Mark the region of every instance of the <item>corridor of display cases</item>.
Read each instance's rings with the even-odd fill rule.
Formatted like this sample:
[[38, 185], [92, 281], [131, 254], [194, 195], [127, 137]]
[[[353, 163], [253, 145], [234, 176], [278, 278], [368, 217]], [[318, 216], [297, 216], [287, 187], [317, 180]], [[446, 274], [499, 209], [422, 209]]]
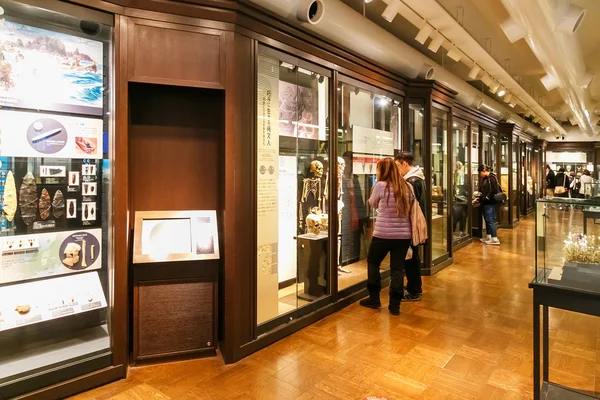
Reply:
[[[517, 229], [499, 231], [502, 246], [487, 246], [475, 241], [456, 254], [455, 263], [434, 276], [424, 278], [424, 293], [421, 302], [402, 303], [400, 318], [391, 317], [386, 308], [377, 311], [363, 308], [356, 303], [232, 365], [225, 365], [220, 358], [185, 361], [154, 366], [131, 368], [127, 379], [73, 397], [80, 400], [103, 399], [303, 399], [363, 399], [373, 395], [388, 399], [520, 399], [533, 397], [533, 359], [532, 290], [527, 287], [535, 275], [535, 216], [523, 220]], [[552, 382], [591, 394], [600, 394], [600, 370], [597, 365], [600, 349], [598, 318], [556, 309], [549, 309], [549, 374]], [[547, 235], [537, 241], [546, 244], [546, 253], [538, 248], [538, 266], [550, 269], [561, 265], [565, 255], [564, 237], [570, 233], [583, 233], [583, 208], [560, 204], [545, 204], [541, 216]], [[600, 235], [600, 227], [591, 218], [586, 225], [588, 235]], [[387, 289], [382, 300], [387, 302]]]

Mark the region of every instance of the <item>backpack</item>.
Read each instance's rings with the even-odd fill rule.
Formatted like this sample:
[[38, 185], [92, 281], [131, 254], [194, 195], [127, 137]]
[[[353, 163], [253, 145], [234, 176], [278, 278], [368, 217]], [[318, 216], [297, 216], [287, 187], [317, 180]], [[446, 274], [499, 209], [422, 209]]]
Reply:
[[410, 213], [410, 217], [412, 232], [412, 246], [418, 246], [426, 243], [428, 239], [427, 223], [424, 215], [419, 204], [414, 196], [414, 192], [412, 188], [412, 185], [408, 185], [411, 189], [413, 200], [411, 204]]

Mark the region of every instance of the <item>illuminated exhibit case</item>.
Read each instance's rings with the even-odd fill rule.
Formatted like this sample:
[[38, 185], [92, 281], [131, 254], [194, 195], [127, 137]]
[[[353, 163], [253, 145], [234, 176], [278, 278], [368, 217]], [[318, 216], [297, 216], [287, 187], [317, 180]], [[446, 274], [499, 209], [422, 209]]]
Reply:
[[[111, 318], [112, 268], [110, 253], [110, 225], [111, 145], [110, 106], [112, 18], [91, 11], [84, 26], [78, 18], [14, 2], [0, 1], [4, 14], [0, 25], [0, 201], [0, 398], [9, 398], [114, 365]], [[78, 7], [72, 7], [75, 13], [82, 12]]]

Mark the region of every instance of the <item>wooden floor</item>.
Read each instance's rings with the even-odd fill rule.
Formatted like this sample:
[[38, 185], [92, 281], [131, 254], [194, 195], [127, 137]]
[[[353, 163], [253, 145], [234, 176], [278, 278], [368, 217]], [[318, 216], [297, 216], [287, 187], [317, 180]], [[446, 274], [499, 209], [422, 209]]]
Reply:
[[[455, 264], [432, 277], [424, 278], [424, 293], [422, 302], [402, 304], [400, 317], [391, 317], [385, 307], [377, 311], [362, 308], [355, 304], [233, 365], [224, 366], [220, 359], [206, 359], [130, 369], [129, 378], [75, 397], [79, 399], [173, 399], [348, 400], [376, 396], [399, 400], [416, 399], [532, 399], [532, 293], [527, 286], [534, 274], [534, 221], [528, 218], [516, 230], [500, 230], [501, 247], [493, 247], [475, 243], [455, 254]], [[550, 378], [555, 382], [593, 392], [600, 392], [599, 319], [551, 309], [551, 361]]]

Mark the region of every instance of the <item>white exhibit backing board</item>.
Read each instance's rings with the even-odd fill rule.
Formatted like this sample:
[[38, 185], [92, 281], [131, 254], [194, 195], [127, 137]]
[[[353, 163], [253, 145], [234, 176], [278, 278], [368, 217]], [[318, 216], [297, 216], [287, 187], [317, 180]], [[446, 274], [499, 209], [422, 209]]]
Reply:
[[278, 215], [279, 123], [279, 61], [259, 55], [257, 85], [257, 194], [257, 323], [259, 324], [278, 316], [278, 225], [277, 221]]
[[18, 327], [59, 318], [89, 311], [107, 306], [106, 301], [97, 272], [93, 272], [8, 286], [0, 288], [0, 332]]
[[279, 209], [278, 218], [279, 232], [278, 282], [280, 283], [297, 277], [296, 276], [297, 244], [295, 238], [297, 231], [298, 222], [296, 198], [298, 190], [297, 165], [297, 161], [295, 156], [279, 156]]
[[0, 283], [7, 283], [73, 273], [84, 270], [93, 270], [100, 269], [102, 265], [101, 261], [102, 253], [102, 232], [100, 228], [87, 230], [56, 232], [4, 237], [0, 238]]
[[17, 111], [0, 110], [0, 156], [19, 157], [34, 157], [84, 159], [102, 159], [103, 153], [103, 121], [98, 119], [75, 117]]

